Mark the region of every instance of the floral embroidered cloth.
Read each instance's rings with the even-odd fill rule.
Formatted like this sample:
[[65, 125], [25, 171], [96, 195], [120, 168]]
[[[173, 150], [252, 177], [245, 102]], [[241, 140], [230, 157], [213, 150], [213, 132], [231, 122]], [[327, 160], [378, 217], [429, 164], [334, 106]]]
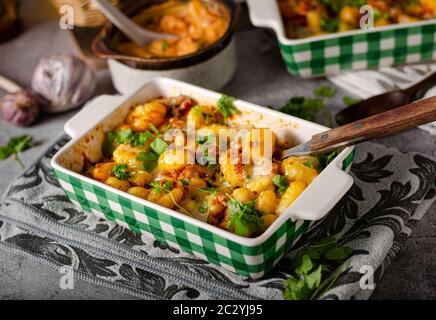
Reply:
[[[49, 163], [52, 156], [68, 140], [63, 136], [10, 187], [0, 206], [0, 248], [35, 259], [58, 269], [66, 266], [72, 269], [76, 277], [142, 298], [151, 299], [282, 299], [283, 282], [290, 270], [290, 260], [294, 251], [285, 256], [272, 272], [263, 278], [255, 281], [232, 273], [162, 244], [152, 241], [112, 223], [83, 212], [71, 204], [54, 178]], [[373, 143], [365, 143], [358, 147], [352, 173], [355, 184], [325, 219], [321, 221], [298, 242], [297, 248], [330, 234], [336, 234], [354, 250], [348, 269], [338, 280], [335, 286], [325, 294], [324, 299], [364, 299], [371, 295], [372, 289], [360, 285], [362, 274], [370, 265], [375, 271], [374, 277], [375, 285], [384, 272], [435, 198], [436, 160], [414, 153], [405, 154]]]

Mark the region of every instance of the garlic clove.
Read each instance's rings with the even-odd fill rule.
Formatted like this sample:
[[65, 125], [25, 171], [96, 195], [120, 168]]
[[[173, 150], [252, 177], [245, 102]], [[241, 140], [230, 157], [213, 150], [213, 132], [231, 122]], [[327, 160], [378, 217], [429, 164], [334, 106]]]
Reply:
[[96, 79], [93, 70], [84, 62], [80, 59], [70, 54], [58, 54], [48, 57], [42, 58], [35, 70], [32, 81], [32, 89], [48, 100], [50, 104], [44, 106], [43, 111], [50, 113], [57, 113], [66, 111], [82, 105], [93, 96], [96, 86]]
[[43, 98], [36, 93], [30, 90], [22, 90], [17, 92], [6, 95], [0, 102], [0, 109], [2, 114], [5, 119], [15, 125], [24, 127], [29, 125], [33, 123], [39, 115], [40, 107], [48, 104]]

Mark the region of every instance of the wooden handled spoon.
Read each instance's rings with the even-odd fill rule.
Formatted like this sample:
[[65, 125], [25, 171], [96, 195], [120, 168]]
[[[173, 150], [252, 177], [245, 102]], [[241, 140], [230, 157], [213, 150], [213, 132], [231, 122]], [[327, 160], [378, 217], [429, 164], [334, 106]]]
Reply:
[[106, 0], [93, 0], [98, 9], [116, 26], [128, 37], [138, 45], [142, 47], [146, 45], [150, 42], [154, 40], [163, 39], [175, 39], [179, 38], [175, 35], [160, 33], [147, 30], [138, 25], [127, 16]]
[[357, 121], [312, 136], [311, 140], [292, 148], [282, 151], [281, 159], [293, 156], [305, 155], [312, 154], [322, 154], [330, 152], [336, 149], [356, 144], [371, 139], [396, 133], [431, 122], [436, 121], [436, 96], [430, 98], [421, 100]]
[[354, 104], [338, 112], [335, 117], [336, 121], [339, 125], [342, 125], [378, 114], [382, 112], [387, 111], [411, 102], [422, 97], [424, 92], [436, 84], [436, 72], [434, 72], [429, 75], [417, 83], [405, 89], [400, 89], [380, 94]]

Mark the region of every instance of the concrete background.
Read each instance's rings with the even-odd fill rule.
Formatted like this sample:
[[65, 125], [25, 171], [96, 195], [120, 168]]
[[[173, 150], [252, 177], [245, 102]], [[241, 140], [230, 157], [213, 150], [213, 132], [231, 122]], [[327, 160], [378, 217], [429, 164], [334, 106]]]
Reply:
[[[274, 39], [271, 34], [265, 31], [252, 29], [247, 23], [246, 12], [243, 12], [242, 21], [237, 37], [238, 59], [238, 69], [235, 77], [222, 91], [242, 99], [263, 105], [281, 106], [293, 95], [311, 95], [314, 87], [328, 83], [325, 79], [303, 80], [289, 76], [286, 72]], [[381, 281], [377, 284], [372, 299], [436, 299], [436, 205], [435, 203], [424, 217]], [[24, 0], [22, 9], [26, 30], [17, 38], [5, 44], [0, 44], [0, 73], [14, 80], [23, 86], [28, 86], [34, 68], [41, 56], [56, 52], [75, 52], [76, 48], [67, 33], [59, 29], [56, 22], [47, 22], [47, 7], [43, 1]], [[0, 299], [130, 299], [130, 296], [76, 279], [74, 290], [61, 290], [59, 286], [60, 274], [47, 266], [23, 257], [0, 251]], [[29, 164], [37, 157], [53, 137], [62, 132], [63, 125], [77, 110], [56, 116], [44, 116], [34, 126], [24, 129], [17, 128], [0, 119], [0, 145], [5, 144], [11, 135], [32, 134], [38, 145], [22, 154], [23, 163]], [[414, 129], [401, 134], [376, 141], [390, 147], [395, 147], [404, 152], [415, 151], [436, 157], [436, 142], [434, 137], [419, 129]], [[0, 194], [3, 194], [8, 185], [22, 170], [13, 160], [0, 161]], [[98, 93], [113, 93], [109, 74], [104, 70], [98, 72], [99, 84]], [[335, 97], [328, 101], [327, 106], [332, 113], [344, 107], [341, 98], [346, 92], [339, 89]]]

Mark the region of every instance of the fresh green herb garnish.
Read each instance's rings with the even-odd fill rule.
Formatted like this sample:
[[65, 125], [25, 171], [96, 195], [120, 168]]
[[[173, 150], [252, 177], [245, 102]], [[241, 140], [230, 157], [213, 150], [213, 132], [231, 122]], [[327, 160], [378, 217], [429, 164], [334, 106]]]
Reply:
[[165, 180], [164, 186], [164, 190], [168, 192], [171, 192], [173, 189], [173, 182], [169, 180], [167, 180], [166, 182]]
[[189, 186], [190, 184], [189, 180], [187, 179], [182, 179], [180, 180], [183, 185], [185, 186]]
[[127, 130], [115, 131], [106, 133], [105, 138], [103, 142], [102, 149], [104, 156], [108, 157], [111, 156], [114, 151], [116, 146], [123, 143], [127, 143], [132, 145], [134, 147], [142, 145], [145, 145], [146, 142], [154, 136], [149, 132], [135, 133], [130, 129]]
[[15, 159], [23, 169], [25, 168], [23, 163], [19, 157], [19, 153], [23, 151], [32, 147], [32, 137], [28, 135], [22, 135], [24, 136], [11, 137], [7, 145], [0, 147], [0, 160], [3, 160], [8, 158], [12, 155], [14, 155]]
[[135, 133], [133, 136], [130, 142], [130, 144], [134, 147], [142, 145], [146, 145], [145, 144], [149, 139], [153, 138], [153, 136], [149, 131], [145, 131], [147, 132]]
[[167, 143], [160, 138], [156, 138], [150, 145], [151, 149], [157, 154], [159, 155], [163, 153], [167, 149], [168, 145]]
[[161, 181], [154, 181], [150, 183], [150, 185], [152, 188], [152, 190], [158, 193], [162, 192], [163, 188], [162, 190], [162, 186], [160, 182]]
[[157, 167], [158, 157], [154, 152], [140, 152], [137, 158], [137, 160], [141, 161], [142, 163], [143, 169], [150, 173], [151, 172]]
[[317, 242], [307, 246], [299, 250], [296, 254], [291, 265], [293, 276], [289, 277], [285, 282], [286, 287], [283, 293], [285, 299], [290, 300], [298, 300], [317, 299], [321, 297], [324, 293], [330, 289], [340, 275], [345, 271], [348, 264], [348, 260], [352, 253], [351, 248], [340, 245], [334, 236], [329, 236]]
[[230, 96], [225, 95], [223, 94], [219, 100], [217, 102], [217, 106], [219, 110], [222, 114], [224, 118], [227, 118], [235, 114], [240, 113], [240, 112], [234, 105], [235, 98]]
[[198, 190], [204, 192], [211, 193], [215, 193], [217, 190], [217, 188], [213, 187], [205, 187], [201, 188], [197, 187]]
[[338, 155], [342, 152], [338, 149], [328, 154], [324, 155], [318, 157], [320, 164], [320, 168], [323, 169], [329, 165], [336, 157]]
[[348, 96], [344, 96], [342, 100], [343, 100], [344, 103], [348, 106], [358, 103], [360, 101], [359, 99], [355, 99]]
[[149, 125], [151, 130], [157, 135], [160, 135], [161, 134], [159, 130], [151, 123]]
[[334, 33], [338, 31], [339, 27], [339, 20], [337, 19], [326, 19], [322, 18], [320, 22], [320, 25], [323, 30], [329, 33]]
[[255, 205], [255, 201], [251, 201], [247, 203], [243, 204], [235, 199], [230, 199], [227, 203], [230, 215], [229, 225], [228, 226], [230, 231], [231, 231], [238, 235], [242, 236], [249, 237], [259, 231], [263, 226], [262, 214], [256, 209]]
[[207, 165], [207, 169], [210, 171], [214, 172], [217, 168], [217, 164], [210, 163]]
[[163, 41], [162, 44], [162, 48], [163, 50], [167, 50], [169, 47], [169, 43], [167, 41]]
[[308, 167], [313, 169], [314, 167], [313, 163], [311, 161], [307, 161], [302, 164], [307, 167]]
[[114, 166], [113, 171], [115, 177], [121, 180], [128, 180], [130, 173], [126, 170], [128, 170], [128, 166], [125, 164], [122, 164]]
[[312, 91], [314, 92], [314, 94], [319, 97], [321, 96], [324, 97], [333, 97], [336, 93], [336, 89], [332, 87], [324, 85], [322, 85]]
[[289, 185], [289, 183], [286, 177], [278, 175], [277, 175], [275, 176], [274, 176], [273, 180], [272, 180], [274, 184], [278, 187], [278, 192], [281, 193], [285, 192]]
[[320, 99], [310, 99], [300, 96], [291, 98], [286, 105], [281, 108], [280, 107], [280, 111], [306, 120], [313, 121], [317, 113], [324, 109], [324, 102]]
[[207, 202], [202, 202], [198, 209], [200, 213], [204, 214], [207, 210], [208, 209], [208, 205]]
[[360, 7], [367, 4], [367, 0], [321, 0], [321, 2], [331, 9], [336, 12], [339, 12], [342, 8], [346, 6], [355, 7]]

